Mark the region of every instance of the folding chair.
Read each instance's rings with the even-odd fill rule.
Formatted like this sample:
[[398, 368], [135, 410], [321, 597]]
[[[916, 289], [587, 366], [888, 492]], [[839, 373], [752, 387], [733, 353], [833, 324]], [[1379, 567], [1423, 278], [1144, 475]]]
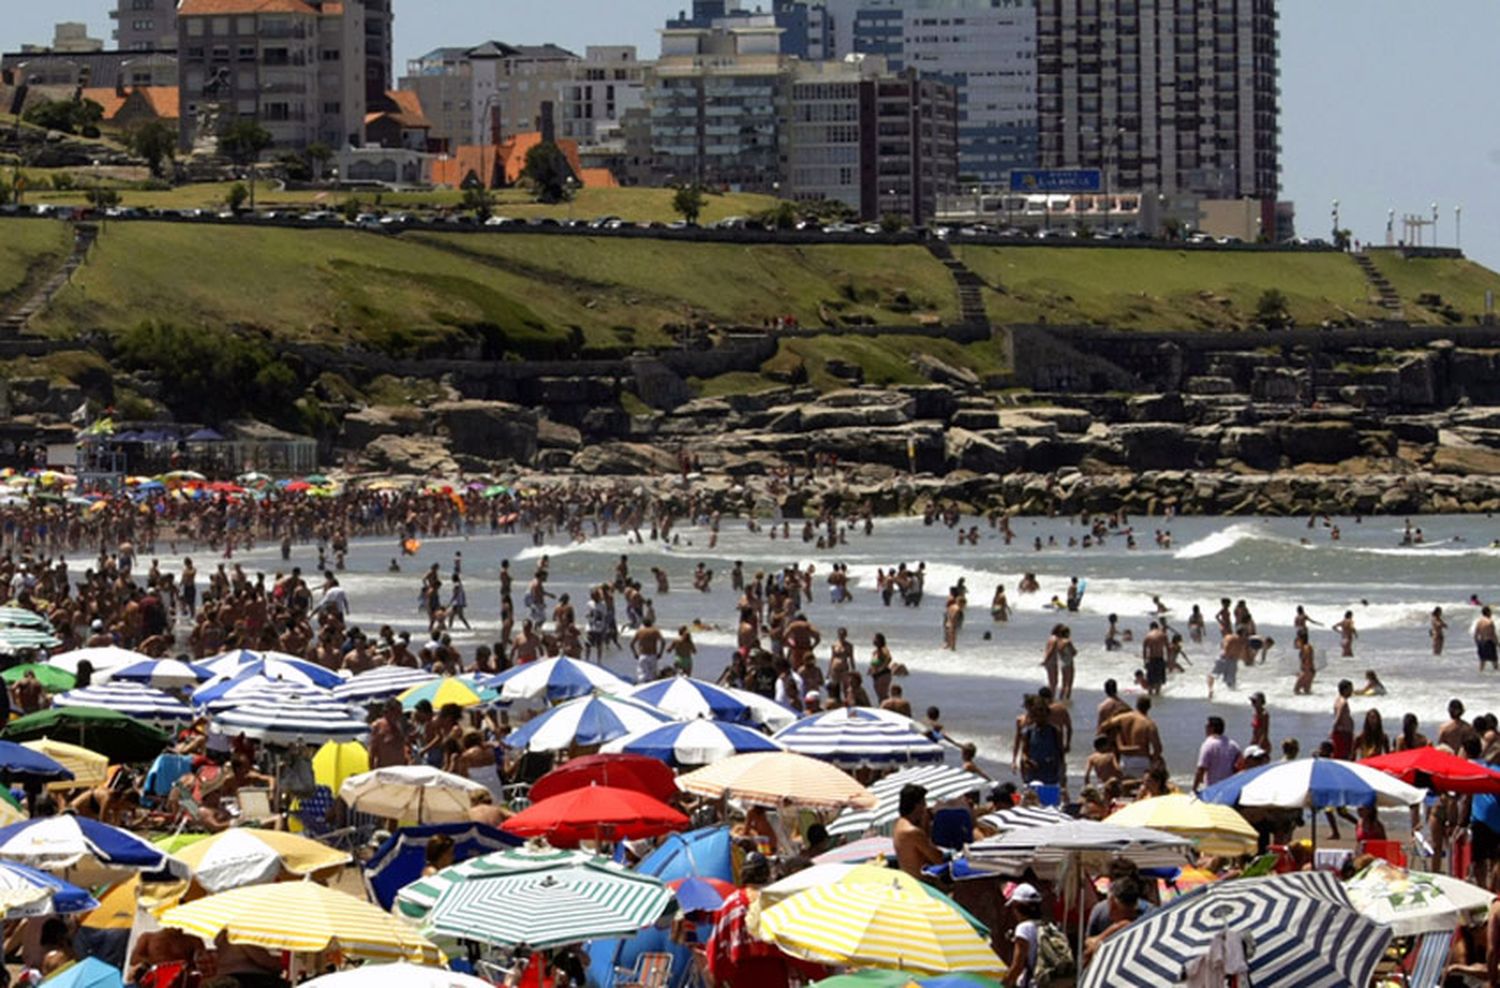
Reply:
[[1450, 954], [1455, 931], [1425, 933], [1420, 939], [1418, 947], [1407, 956], [1411, 966], [1405, 977], [1408, 988], [1439, 988]]
[[295, 817], [302, 827], [304, 835], [320, 843], [353, 853], [356, 849], [356, 838], [357, 830], [354, 826], [336, 827], [329, 820], [335, 805], [332, 790], [325, 786], [318, 786], [313, 794], [302, 798], [295, 812]]
[[670, 981], [674, 957], [668, 953], [644, 953], [638, 956], [634, 969], [615, 968], [616, 988], [666, 988]]
[[243, 788], [238, 791], [235, 800], [235, 826], [244, 827], [266, 827], [274, 825], [280, 816], [274, 811], [271, 799], [271, 790], [267, 788]]

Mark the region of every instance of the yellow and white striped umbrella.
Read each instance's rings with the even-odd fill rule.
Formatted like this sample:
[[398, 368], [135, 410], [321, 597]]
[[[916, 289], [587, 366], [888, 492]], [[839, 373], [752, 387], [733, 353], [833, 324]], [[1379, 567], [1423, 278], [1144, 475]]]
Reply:
[[442, 955], [436, 946], [399, 920], [370, 903], [310, 881], [241, 887], [220, 893], [168, 910], [159, 917], [162, 926], [180, 929], [210, 943], [223, 931], [231, 943], [253, 945], [272, 950], [311, 953], [337, 947], [350, 957], [382, 961], [405, 960], [420, 963], [441, 963]]
[[1257, 843], [1257, 832], [1234, 807], [1205, 802], [1187, 794], [1168, 794], [1131, 803], [1105, 819], [1105, 823], [1121, 826], [1153, 828], [1191, 839], [1204, 854], [1235, 856], [1255, 853]]
[[100, 786], [108, 780], [109, 760], [107, 756], [83, 747], [47, 738], [23, 742], [23, 746], [53, 759], [73, 773], [74, 779], [67, 781], [52, 783], [47, 786], [48, 791], [66, 791], [71, 789]]
[[930, 974], [958, 972], [1004, 973], [1005, 965], [957, 911], [923, 892], [893, 882], [887, 885], [836, 885], [816, 887], [796, 894], [761, 913], [758, 935], [790, 954], [814, 961], [852, 967], [873, 967]]

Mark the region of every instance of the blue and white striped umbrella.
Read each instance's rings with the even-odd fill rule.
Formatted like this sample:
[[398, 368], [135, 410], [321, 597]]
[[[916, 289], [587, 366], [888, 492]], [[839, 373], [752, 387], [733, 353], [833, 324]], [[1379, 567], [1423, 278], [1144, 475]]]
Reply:
[[1282, 875], [1209, 884], [1149, 914], [1105, 940], [1081, 979], [1080, 988], [1156, 988], [1185, 983], [1185, 966], [1208, 952], [1217, 937], [1249, 935], [1255, 947], [1249, 961], [1248, 983], [1255, 985], [1330, 988], [1367, 985], [1391, 938], [1391, 930], [1356, 912], [1337, 878], [1327, 872], [1296, 872]]
[[645, 702], [680, 720], [689, 721], [704, 718], [738, 724], [756, 724], [755, 709], [741, 698], [719, 686], [697, 679], [681, 676], [641, 684], [628, 690], [623, 695]]
[[94, 677], [94, 682], [130, 682], [161, 689], [169, 689], [195, 687], [215, 676], [211, 671], [203, 667], [173, 659], [147, 659], [136, 663], [103, 671]]
[[111, 682], [106, 684], [68, 691], [53, 697], [53, 705], [61, 707], [87, 707], [107, 709], [156, 726], [179, 725], [193, 720], [193, 711], [188, 705], [161, 691], [150, 687], [128, 682]]
[[539, 699], [555, 702], [587, 696], [597, 691], [620, 692], [629, 688], [629, 682], [601, 666], [566, 657], [560, 657], [521, 665], [495, 676], [478, 680], [482, 687], [498, 690], [500, 698], [507, 701]]
[[319, 665], [287, 654], [274, 652], [257, 652], [243, 649], [227, 653], [196, 663], [207, 668], [217, 676], [238, 677], [251, 669], [268, 678], [284, 680], [331, 689], [343, 682], [342, 676]]
[[51, 655], [47, 663], [73, 674], [77, 674], [79, 664], [86, 661], [90, 664], [96, 674], [149, 660], [149, 657], [137, 652], [111, 645], [88, 647]]
[[774, 735], [785, 749], [846, 767], [882, 766], [943, 761], [945, 753], [943, 748], [924, 734], [916, 723], [905, 718], [893, 719], [888, 712], [861, 708], [841, 708], [804, 718]]
[[940, 765], [925, 765], [900, 770], [873, 783], [868, 787], [880, 802], [873, 810], [849, 809], [840, 814], [828, 827], [829, 836], [859, 834], [868, 830], [887, 832], [899, 817], [899, 796], [905, 785], [918, 785], [927, 790], [927, 800], [929, 804], [956, 798], [971, 792], [983, 792], [992, 785], [987, 779], [955, 767]]
[[329, 741], [343, 742], [363, 739], [369, 732], [369, 725], [348, 706], [337, 702], [310, 702], [293, 699], [284, 699], [276, 702], [251, 702], [218, 712], [212, 717], [212, 724], [221, 732], [232, 737], [240, 735], [271, 744], [287, 745], [301, 743], [317, 745]]
[[1289, 808], [1319, 808], [1361, 806], [1413, 806], [1423, 801], [1425, 792], [1381, 771], [1356, 763], [1331, 759], [1309, 758], [1290, 762], [1279, 762], [1243, 771], [1200, 791], [1199, 798], [1206, 802], [1224, 805], [1265, 806]]
[[423, 685], [439, 678], [436, 674], [419, 669], [400, 666], [383, 666], [359, 674], [333, 688], [332, 693], [335, 698], [345, 702], [362, 703], [392, 698], [415, 686]]
[[8, 921], [57, 914], [77, 913], [97, 908], [99, 904], [86, 890], [39, 870], [11, 861], [0, 861], [0, 917]]
[[604, 746], [600, 752], [638, 754], [658, 759], [674, 767], [697, 767], [714, 763], [737, 754], [752, 752], [782, 750], [782, 746], [761, 732], [745, 726], [703, 719], [691, 721], [661, 724], [617, 738]]
[[668, 716], [638, 701], [603, 695], [596, 695], [571, 700], [538, 716], [505, 738], [503, 742], [507, 747], [536, 751], [559, 751], [575, 746], [586, 747], [600, 745], [632, 732], [671, 722]]
[[180, 877], [187, 878], [187, 867], [141, 837], [129, 831], [86, 818], [67, 814], [24, 821], [0, 829], [0, 857], [48, 872], [64, 874], [72, 881], [89, 886], [113, 880], [134, 872], [167, 870]]
[[1071, 822], [1074, 818], [1054, 807], [1036, 806], [1019, 806], [987, 814], [980, 818], [979, 822], [1000, 834], [1011, 831]]
[[311, 702], [333, 701], [334, 697], [330, 690], [303, 682], [268, 678], [251, 667], [234, 678], [212, 680], [195, 691], [190, 698], [194, 707], [214, 711], [252, 702], [276, 702], [283, 699], [298, 699]]

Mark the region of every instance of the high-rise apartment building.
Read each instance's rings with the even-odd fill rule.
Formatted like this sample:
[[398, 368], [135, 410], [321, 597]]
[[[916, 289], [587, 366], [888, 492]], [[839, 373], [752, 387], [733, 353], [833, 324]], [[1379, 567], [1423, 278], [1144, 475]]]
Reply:
[[1279, 187], [1278, 40], [1276, 0], [1037, 0], [1038, 101], [1042, 167], [1101, 167], [1109, 189], [1220, 199], [1261, 199], [1270, 230]]
[[653, 63], [640, 61], [635, 46], [589, 46], [582, 61], [574, 65], [572, 80], [563, 88], [558, 123], [558, 136], [574, 140], [582, 147], [621, 141], [621, 122], [625, 112], [644, 106], [645, 78]]
[[[834, 58], [832, 20], [819, 0], [772, 0], [769, 13], [782, 32], [779, 38], [779, 50], [784, 55], [812, 61]], [[668, 30], [703, 29], [732, 26], [733, 22], [765, 17], [765, 13], [758, 4], [754, 11], [747, 11], [740, 4], [740, 0], [692, 0], [690, 11], [682, 11], [665, 25]]]
[[278, 149], [301, 149], [318, 142], [336, 149], [363, 144], [366, 104], [364, 4], [355, 0], [182, 0], [178, 10], [182, 143], [191, 147], [203, 126], [221, 126], [232, 118], [253, 118], [270, 132]]
[[1036, 0], [824, 0], [834, 52], [839, 58], [851, 54], [879, 55], [896, 71], [915, 69], [925, 77], [946, 81], [957, 87], [959, 100], [959, 169], [966, 182], [1001, 183], [1012, 169], [1035, 167], [1037, 158], [1036, 51]]
[[178, 0], [118, 0], [115, 8], [110, 11], [110, 17], [115, 23], [113, 37], [118, 49], [128, 51], [175, 51], [177, 47], [177, 12]]
[[394, 62], [394, 0], [356, 0], [364, 5], [366, 99], [372, 103], [382, 99], [387, 90], [395, 87]]

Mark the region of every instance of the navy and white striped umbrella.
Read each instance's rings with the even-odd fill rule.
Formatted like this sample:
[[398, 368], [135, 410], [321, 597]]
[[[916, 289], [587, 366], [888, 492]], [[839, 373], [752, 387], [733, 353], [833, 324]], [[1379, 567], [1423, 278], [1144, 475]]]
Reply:
[[1080, 982], [1081, 988], [1153, 988], [1183, 984], [1186, 966], [1207, 952], [1216, 937], [1248, 935], [1253, 941], [1248, 980], [1251, 985], [1338, 988], [1367, 985], [1390, 940], [1392, 931], [1355, 911], [1338, 880], [1328, 872], [1297, 872], [1263, 878], [1234, 880], [1207, 885], [1151, 913], [1105, 940]]
[[213, 678], [214, 674], [204, 667], [173, 659], [146, 659], [138, 662], [96, 673], [94, 683], [121, 682], [135, 683], [159, 689], [169, 689], [194, 687]]
[[558, 751], [574, 746], [587, 747], [600, 745], [633, 732], [670, 722], [670, 717], [638, 701], [617, 697], [598, 695], [571, 700], [542, 714], [505, 738], [503, 742], [507, 747], [535, 751]]
[[680, 720], [689, 721], [704, 718], [738, 724], [756, 724], [754, 708], [743, 700], [721, 687], [704, 681], [683, 676], [678, 676], [638, 685], [623, 694], [647, 703]]
[[193, 720], [193, 711], [188, 705], [157, 689], [129, 682], [111, 682], [106, 684], [68, 691], [53, 697], [53, 705], [61, 707], [87, 707], [107, 709], [156, 726], [179, 725]]
[[862, 833], [868, 830], [884, 831], [893, 826], [899, 815], [899, 794], [906, 785], [919, 785], [926, 789], [929, 804], [956, 798], [970, 792], [982, 792], [992, 784], [981, 776], [951, 766], [929, 765], [904, 769], [870, 784], [869, 789], [881, 802], [872, 810], [846, 810], [827, 827], [830, 837]]
[[315, 663], [286, 654], [274, 652], [259, 652], [243, 649], [230, 652], [196, 663], [207, 668], [217, 676], [237, 677], [251, 669], [268, 678], [284, 680], [331, 689], [339, 685], [343, 680], [338, 674]]
[[346, 705], [335, 702], [311, 702], [294, 699], [283, 699], [276, 702], [252, 702], [219, 712], [213, 716], [213, 723], [219, 731], [231, 737], [241, 735], [272, 744], [321, 743], [329, 741], [358, 741], [369, 733], [369, 725]]
[[941, 746], [922, 733], [914, 721], [893, 719], [888, 712], [859, 708], [840, 708], [802, 719], [773, 736], [788, 750], [837, 764], [843, 767], [882, 766], [943, 761], [945, 753]]
[[423, 685], [439, 678], [436, 674], [419, 669], [397, 666], [384, 666], [361, 673], [333, 688], [332, 695], [343, 702], [362, 703], [392, 698], [415, 686]]
[[613, 740], [602, 747], [601, 752], [639, 754], [658, 759], [676, 768], [705, 766], [738, 754], [753, 752], [783, 750], [781, 745], [761, 732], [745, 726], [709, 720], [695, 720], [656, 725]]
[[1202, 790], [1198, 797], [1206, 802], [1224, 805], [1267, 806], [1290, 808], [1313, 808], [1363, 806], [1411, 806], [1422, 802], [1426, 794], [1424, 790], [1411, 786], [1388, 774], [1361, 764], [1326, 758], [1307, 758], [1288, 762], [1277, 762], [1243, 771]]
[[1126, 827], [1088, 820], [1070, 819], [1066, 822], [1018, 829], [974, 843], [967, 848], [966, 857], [975, 867], [1007, 874], [1021, 874], [1028, 868], [1048, 874], [1070, 862], [1100, 869], [1116, 858], [1126, 858], [1141, 867], [1171, 867], [1185, 865], [1194, 846], [1187, 838], [1150, 828]]
[[49, 874], [22, 864], [7, 861], [0, 863], [0, 917], [7, 921], [41, 916], [82, 912], [97, 908], [99, 904], [86, 890]]
[[560, 657], [521, 665], [494, 676], [479, 680], [480, 687], [497, 690], [501, 699], [507, 701], [538, 699], [556, 702], [590, 695], [597, 691], [622, 692], [630, 686], [627, 681], [601, 666], [566, 657]]
[[180, 877], [187, 877], [188, 867], [135, 833], [90, 819], [67, 814], [23, 821], [0, 829], [0, 858], [64, 876], [80, 885], [91, 886], [125, 877], [131, 872], [168, 870]]
[[268, 678], [252, 669], [232, 678], [213, 680], [196, 690], [191, 696], [192, 706], [212, 712], [253, 702], [272, 703], [282, 700], [301, 700], [309, 702], [327, 702], [335, 699], [329, 690], [308, 683]]
[[980, 818], [979, 823], [999, 833], [1069, 822], [1074, 819], [1062, 811], [1053, 807], [1037, 806], [1020, 806], [984, 815]]

